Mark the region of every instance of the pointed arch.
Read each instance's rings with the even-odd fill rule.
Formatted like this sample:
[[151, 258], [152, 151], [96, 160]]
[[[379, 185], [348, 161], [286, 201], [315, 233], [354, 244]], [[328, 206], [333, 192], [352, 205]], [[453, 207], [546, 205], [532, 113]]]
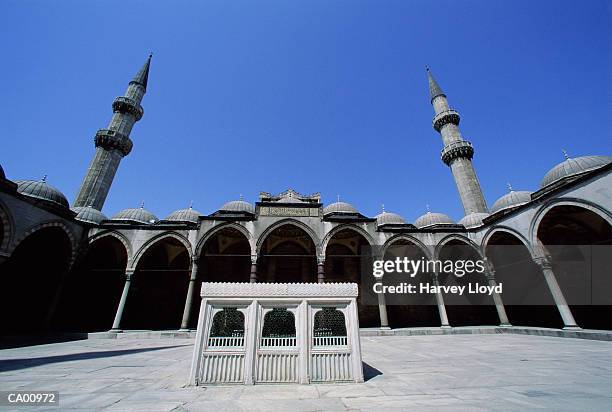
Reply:
[[4, 203], [0, 202], [0, 219], [2, 231], [0, 239], [0, 251], [8, 252], [13, 239], [14, 231], [14, 221], [12, 215]]
[[485, 256], [478, 245], [470, 239], [460, 235], [454, 234], [450, 234], [442, 239], [436, 246], [434, 253], [435, 259], [439, 259], [440, 253], [443, 247], [453, 240], [459, 241], [471, 247], [481, 259]]
[[113, 237], [117, 239], [122, 243], [125, 248], [127, 255], [127, 264], [129, 268], [133, 258], [133, 250], [131, 246], [131, 243], [127, 237], [121, 233], [115, 231], [109, 230], [97, 234], [93, 236], [88, 239], [88, 244], [90, 245], [94, 242], [108, 236]]
[[71, 247], [70, 266], [74, 263], [77, 253], [78, 247], [78, 243], [77, 239], [75, 235], [69, 227], [62, 221], [58, 220], [54, 220], [36, 224], [30, 227], [19, 236], [13, 245], [13, 250], [18, 247], [21, 242], [34, 233], [42, 229], [54, 227], [60, 228], [67, 236], [69, 240]]
[[221, 231], [225, 229], [234, 229], [238, 231], [244, 235], [246, 239], [249, 243], [251, 250], [251, 254], [254, 254], [255, 252], [253, 244], [253, 235], [248, 229], [241, 225], [232, 222], [224, 223], [215, 226], [206, 232], [198, 241], [194, 251], [194, 258], [201, 258], [202, 251], [208, 241], [215, 236]]
[[547, 213], [554, 208], [560, 206], [573, 206], [585, 209], [594, 213], [603, 219], [612, 227], [612, 213], [599, 205], [583, 199], [577, 198], [557, 198], [545, 203], [537, 212], [532, 219], [529, 230], [529, 238], [532, 245], [537, 245], [539, 241], [537, 236], [539, 227], [542, 220]]
[[269, 226], [258, 236], [256, 244], [256, 254], [259, 256], [263, 244], [267, 237], [275, 230], [283, 226], [287, 225], [291, 225], [296, 227], [302, 230], [309, 236], [315, 247], [317, 256], [321, 254], [321, 241], [317, 235], [309, 226], [298, 220], [290, 218], [286, 218], [278, 221], [273, 224]]
[[385, 256], [385, 254], [390, 246], [396, 242], [402, 240], [408, 241], [409, 242], [420, 248], [423, 253], [428, 259], [431, 258], [432, 253], [431, 249], [424, 244], [418, 239], [410, 235], [400, 233], [395, 235], [391, 237], [383, 244], [381, 252], [381, 256]]
[[181, 234], [177, 232], [172, 231], [170, 232], [164, 232], [157, 235], [153, 237], [143, 244], [140, 248], [135, 254], [130, 266], [134, 268], [138, 266], [139, 261], [144, 255], [150, 247], [154, 245], [158, 242], [164, 240], [162, 239], [171, 238], [178, 240], [186, 249], [191, 259], [193, 256], [191, 244], [187, 238]]
[[324, 236], [321, 248], [322, 253], [325, 253], [328, 245], [333, 236], [339, 232], [346, 229], [351, 230], [364, 237], [364, 238], [370, 247], [374, 246], [375, 242], [371, 235], [367, 231], [360, 227], [353, 224], [348, 223], [344, 223], [337, 226], [333, 228], [328, 232]]
[[486, 248], [488, 245], [492, 237], [497, 233], [505, 233], [511, 235], [515, 237], [527, 248], [529, 252], [533, 255], [533, 250], [532, 245], [528, 239], [525, 236], [515, 229], [508, 226], [494, 226], [487, 231], [482, 241], [480, 246], [481, 250], [486, 252]]

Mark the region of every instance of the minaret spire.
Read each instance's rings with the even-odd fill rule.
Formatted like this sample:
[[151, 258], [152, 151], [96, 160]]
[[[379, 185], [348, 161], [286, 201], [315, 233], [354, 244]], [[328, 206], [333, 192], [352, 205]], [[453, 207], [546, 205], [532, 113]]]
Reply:
[[433, 121], [433, 128], [441, 135], [444, 146], [441, 155], [442, 161], [451, 168], [466, 215], [473, 212], [489, 212], [476, 174], [472, 162], [474, 149], [471, 143], [463, 139], [458, 126], [460, 121], [459, 113], [449, 107], [447, 97], [433, 77], [428, 67], [427, 72], [431, 102], [433, 106], [435, 114]]
[[73, 206], [78, 207], [90, 206], [101, 211], [122, 158], [126, 156], [132, 151], [133, 143], [129, 137], [134, 124], [142, 118], [144, 112], [141, 103], [146, 91], [150, 66], [152, 55], [149, 55], [147, 61], [129, 84], [124, 96], [117, 97], [112, 104], [113, 115], [108, 128], [98, 130], [94, 139], [96, 150]]
[[434, 78], [428, 66], [426, 68], [428, 78], [429, 88], [430, 97], [431, 103], [437, 96], [442, 96], [446, 97], [440, 86], [438, 84]]

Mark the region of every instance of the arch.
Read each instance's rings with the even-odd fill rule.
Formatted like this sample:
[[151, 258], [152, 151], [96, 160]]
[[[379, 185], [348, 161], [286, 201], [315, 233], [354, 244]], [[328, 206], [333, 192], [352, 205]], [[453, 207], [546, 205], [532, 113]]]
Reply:
[[257, 258], [258, 280], [264, 282], [308, 283], [317, 281], [317, 258], [319, 249], [316, 238], [312, 230], [302, 223], [297, 224], [294, 219], [283, 219], [265, 230], [259, 238], [257, 246], [258, 253]]
[[[440, 285], [445, 286], [457, 286], [466, 288], [473, 287], [477, 284], [483, 284], [487, 285], [486, 272], [475, 269], [470, 272], [464, 271], [463, 275], [458, 275], [459, 261], [465, 268], [465, 262], [472, 261], [474, 269], [479, 267], [476, 261], [484, 259], [484, 255], [473, 241], [463, 236], [453, 234], [442, 239], [437, 246], [435, 252], [435, 259], [445, 267], [449, 261], [455, 262], [452, 267], [452, 272], [444, 271], [437, 273], [437, 278]], [[468, 293], [459, 294], [442, 291], [450, 325], [456, 326], [498, 325], [500, 320], [492, 296], [485, 293]]]
[[333, 237], [337, 233], [343, 230], [348, 229], [352, 230], [363, 236], [369, 245], [370, 246], [374, 246], [375, 242], [371, 235], [367, 231], [360, 227], [353, 224], [348, 223], [344, 223], [337, 226], [333, 228], [328, 232], [324, 236], [322, 244], [321, 249], [322, 254], [324, 254], [327, 248], [329, 242]]
[[386, 240], [382, 247], [381, 256], [385, 256], [386, 253], [389, 247], [398, 241], [404, 240], [412, 243], [416, 246], [420, 248], [423, 253], [426, 257], [426, 258], [430, 259], [432, 255], [432, 250], [424, 244], [418, 239], [412, 236], [405, 234], [397, 234]]
[[560, 206], [574, 206], [583, 208], [596, 214], [604, 220], [612, 227], [612, 213], [604, 208], [592, 202], [578, 198], [556, 198], [546, 203], [541, 207], [539, 209], [531, 220], [529, 231], [530, 237], [530, 241], [532, 245], [537, 245], [539, 241], [537, 235], [540, 224], [545, 215], [554, 208]]
[[39, 331], [44, 327], [52, 327], [52, 321], [56, 312], [58, 298], [62, 291], [65, 277], [72, 263], [75, 252], [69, 235], [61, 224], [48, 224], [33, 226], [14, 248], [11, 255], [2, 265], [2, 274], [3, 286], [0, 290], [0, 313], [4, 314], [2, 333], [30, 333]]
[[[440, 316], [434, 295], [425, 293], [403, 294], [386, 293], [385, 298], [389, 326], [393, 328], [412, 327], [437, 327], [441, 326]], [[385, 242], [381, 256], [383, 260], [407, 259], [411, 261], [418, 261], [424, 258], [426, 261], [431, 260], [431, 249], [412, 236], [404, 234], [396, 234]], [[404, 273], [392, 271], [386, 272], [382, 279], [383, 286], [391, 286], [409, 285], [418, 292], [420, 285], [432, 281], [431, 274], [425, 268], [409, 276]]]
[[293, 225], [302, 230], [309, 236], [315, 247], [316, 252], [317, 256], [321, 254], [321, 243], [319, 238], [313, 230], [307, 225], [302, 222], [295, 219], [290, 218], [286, 218], [278, 221], [269, 226], [258, 236], [256, 244], [256, 253], [258, 257], [261, 251], [261, 247], [268, 236], [275, 230], [283, 226], [288, 225]]
[[522, 234], [518, 231], [510, 227], [506, 226], [494, 226], [488, 230], [482, 240], [480, 249], [486, 254], [486, 248], [492, 237], [497, 233], [503, 232], [515, 237], [525, 246], [533, 257], [533, 249], [531, 244], [527, 238]]
[[149, 329], [153, 330], [176, 329], [180, 328], [190, 277], [190, 267], [192, 263], [189, 249], [181, 237], [165, 233], [164, 236], [159, 236], [145, 249], [135, 265], [129, 292], [126, 302], [122, 325], [127, 329]]
[[8, 251], [12, 241], [14, 230], [15, 225], [11, 214], [7, 207], [0, 201], [0, 251]]
[[590, 329], [604, 329], [608, 330], [612, 328], [612, 301], [609, 297], [612, 290], [612, 280], [608, 269], [612, 266], [612, 220], [607, 210], [589, 202], [573, 199], [560, 199], [547, 203], [533, 219], [532, 235], [542, 246], [551, 263], [555, 278], [578, 325]]
[[57, 324], [63, 331], [82, 332], [106, 331], [111, 328], [125, 281], [125, 275], [129, 257], [127, 248], [120, 236], [114, 236], [107, 233], [97, 237], [91, 242], [82, 257], [78, 259], [68, 276], [58, 311]]
[[190, 259], [193, 255], [191, 245], [188, 239], [184, 236], [179, 233], [175, 232], [163, 232], [153, 237], [143, 244], [140, 248], [135, 254], [130, 266], [136, 268], [141, 258], [147, 251], [151, 247], [157, 243], [167, 238], [173, 238], [177, 240], [185, 246], [190, 257]]
[[208, 241], [222, 230], [230, 228], [235, 229], [242, 233], [246, 239], [249, 243], [251, 250], [251, 254], [254, 254], [253, 241], [253, 235], [248, 229], [241, 225], [237, 224], [233, 222], [228, 222], [217, 225], [212, 228], [204, 234], [197, 243], [194, 252], [194, 258], [199, 259], [201, 256], [202, 250]]
[[56, 220], [54, 221], [49, 221], [37, 224], [32, 226], [25, 231], [19, 236], [14, 244], [14, 249], [16, 249], [19, 245], [22, 242], [28, 237], [34, 233], [38, 231], [46, 228], [57, 227], [63, 230], [68, 237], [70, 242], [71, 247], [71, 251], [70, 266], [74, 262], [77, 253], [78, 247], [78, 242], [73, 232], [69, 228], [63, 221]]
[[434, 258], [439, 260], [440, 253], [445, 246], [450, 242], [454, 240], [464, 243], [472, 248], [481, 259], [485, 256], [484, 255], [481, 250], [479, 246], [470, 239], [456, 234], [450, 234], [442, 239], [436, 246], [434, 253]]
[[127, 253], [127, 257], [128, 267], [130, 267], [130, 263], [133, 259], [133, 252], [130, 241], [129, 242], [128, 238], [119, 232], [108, 230], [110, 231], [105, 231], [97, 234], [93, 236], [88, 239], [88, 244], [90, 245], [94, 242], [99, 240], [105, 237], [113, 237], [119, 240], [124, 246]]

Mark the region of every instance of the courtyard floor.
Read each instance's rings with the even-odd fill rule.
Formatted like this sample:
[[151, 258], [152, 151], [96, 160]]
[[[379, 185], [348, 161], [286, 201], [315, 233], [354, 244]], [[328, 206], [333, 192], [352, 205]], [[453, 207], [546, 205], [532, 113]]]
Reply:
[[[193, 339], [94, 339], [0, 350], [0, 390], [56, 390], [60, 392], [60, 410], [157, 411], [211, 410], [216, 411], [263, 411], [282, 410], [299, 411], [366, 410], [536, 410], [544, 408], [555, 410], [612, 410], [612, 342], [552, 337], [490, 334], [486, 335], [403, 336], [362, 337], [362, 347], [367, 381], [362, 384], [236, 386], [197, 388], [184, 387], [189, 373]], [[47, 410], [42, 407], [25, 407], [17, 410]]]

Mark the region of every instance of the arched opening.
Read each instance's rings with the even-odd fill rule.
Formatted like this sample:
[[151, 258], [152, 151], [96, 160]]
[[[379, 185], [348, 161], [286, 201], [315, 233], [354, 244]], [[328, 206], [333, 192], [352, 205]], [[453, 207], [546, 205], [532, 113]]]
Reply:
[[[441, 286], [464, 286], [466, 291], [462, 294], [442, 292], [450, 325], [459, 326], [498, 325], [500, 322], [492, 296], [485, 293], [467, 293], [470, 284], [489, 285], [485, 274], [475, 272], [471, 273], [465, 273], [460, 277], [453, 273], [438, 273], [438, 279]], [[464, 265], [461, 261], [465, 262], [469, 261], [476, 262], [482, 259], [475, 249], [467, 243], [458, 239], [452, 239], [443, 245], [438, 254], [438, 258], [445, 266], [448, 262], [452, 262], [453, 267], [458, 268]]]
[[178, 329], [180, 326], [188, 289], [190, 268], [190, 258], [187, 248], [178, 240], [172, 237], [165, 237], [149, 247], [140, 259], [133, 275], [122, 321], [122, 326], [126, 329], [149, 329], [153, 330]]
[[[404, 293], [402, 294], [386, 294], [385, 299], [389, 324], [391, 328], [412, 327], [433, 327], [441, 325], [440, 318], [434, 294], [420, 293], [410, 294]], [[405, 258], [411, 261], [427, 261], [427, 256], [421, 247], [407, 239], [402, 238], [391, 243], [385, 251], [384, 261], [395, 261], [399, 258], [402, 262]], [[412, 284], [418, 292], [420, 284], [432, 281], [430, 272], [420, 271], [413, 277], [406, 273], [386, 272], [383, 278], [383, 284], [387, 286], [399, 286], [403, 284]]]
[[495, 271], [496, 282], [503, 285], [503, 292], [501, 296], [511, 325], [526, 326], [533, 326], [559, 328], [563, 326], [562, 320], [555, 304], [540, 267], [534, 262], [529, 251], [523, 242], [513, 234], [503, 231], [498, 231], [492, 234], [486, 245], [485, 252]]
[[58, 327], [63, 330], [88, 332], [109, 330], [112, 326], [125, 280], [125, 272], [128, 255], [124, 244], [114, 236], [105, 236], [90, 243], [84, 258], [76, 264], [69, 276], [62, 298], [57, 320]]
[[38, 230], [27, 237], [20, 243], [6, 262], [0, 267], [3, 279], [2, 295], [0, 305], [2, 316], [2, 334], [6, 335], [15, 334], [34, 333], [40, 331], [48, 320], [56, 305], [56, 298], [69, 265], [71, 254], [71, 242], [65, 231], [58, 227], [47, 227]]
[[608, 222], [596, 213], [583, 207], [571, 205], [560, 205], [552, 208], [543, 216], [537, 229], [537, 237], [550, 254], [554, 273], [578, 325], [584, 328], [599, 329], [612, 329], [612, 276], [609, 271], [612, 266], [612, 227]]
[[246, 236], [240, 231], [232, 227], [227, 227], [217, 231], [206, 242], [203, 246], [199, 257], [196, 290], [192, 306], [189, 324], [189, 328], [196, 328], [201, 300], [199, 291], [202, 281], [209, 282], [249, 282], [250, 277], [251, 251], [249, 242]]
[[272, 283], [302, 283], [317, 282], [316, 253], [316, 247], [311, 237], [302, 229], [292, 224], [285, 224], [275, 229], [268, 234], [261, 245], [259, 258], [258, 273], [258, 281]]
[[360, 292], [357, 299], [360, 327], [376, 327], [380, 326], [380, 318], [378, 304], [366, 304], [361, 287], [364, 283], [362, 277], [364, 274], [364, 268], [371, 268], [372, 254], [370, 245], [364, 236], [354, 230], [349, 228], [345, 228], [337, 232], [330, 238], [325, 251], [325, 282], [353, 282], [360, 285]]

